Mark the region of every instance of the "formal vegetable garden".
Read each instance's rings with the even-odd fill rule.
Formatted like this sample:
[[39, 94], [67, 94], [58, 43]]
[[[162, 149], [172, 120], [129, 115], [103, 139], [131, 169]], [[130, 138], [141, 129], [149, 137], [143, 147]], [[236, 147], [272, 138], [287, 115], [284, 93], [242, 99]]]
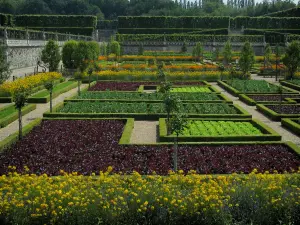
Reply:
[[281, 105], [267, 105], [268, 108], [279, 114], [299, 114], [300, 116], [300, 105], [298, 104], [292, 105], [288, 105], [285, 104]]
[[[165, 94], [161, 93], [147, 93], [125, 92], [111, 92], [105, 91], [107, 92], [85, 92], [78, 96], [74, 98], [79, 99], [104, 99], [125, 100], [141, 100], [145, 101], [152, 100], [158, 100], [163, 101], [165, 98]], [[187, 100], [198, 101], [206, 101], [221, 100], [221, 98], [215, 93], [183, 93], [179, 92], [172, 95], [176, 98], [178, 98], [183, 101]]]
[[300, 96], [296, 94], [292, 95], [285, 94], [281, 95], [277, 94], [276, 96], [276, 94], [268, 95], [259, 95], [261, 94], [250, 95], [248, 94], [247, 96], [252, 99], [256, 101], [257, 102], [278, 102], [283, 101], [287, 98], [293, 98], [298, 97]]
[[[67, 102], [64, 107], [58, 110], [59, 113], [137, 113], [152, 114], [161, 113], [165, 114], [166, 112], [165, 107], [163, 103], [154, 103], [138, 102], [134, 103], [112, 102]], [[208, 103], [204, 104], [198, 103], [191, 103], [187, 104], [183, 104], [181, 108], [180, 107], [180, 112], [191, 114], [240, 114], [234, 106], [223, 103]]]
[[182, 134], [184, 136], [234, 136], [255, 135], [263, 135], [263, 132], [252, 124], [251, 122], [231, 121], [215, 121], [204, 120], [200, 121], [190, 121], [187, 126], [184, 130]]
[[[235, 89], [243, 93], [279, 93], [281, 87], [271, 84], [264, 80], [230, 80], [232, 81], [228, 81], [228, 84]], [[292, 92], [288, 90], [283, 88], [283, 92]]]
[[[61, 170], [68, 172], [76, 171], [81, 174], [86, 175], [93, 173], [99, 174], [100, 170], [106, 170], [109, 166], [113, 167], [115, 172], [129, 173], [136, 171], [142, 174], [150, 174], [155, 171], [158, 174], [167, 175], [168, 171], [172, 169], [172, 159], [173, 145], [163, 145], [159, 146], [151, 145], [118, 145], [124, 126], [124, 121], [120, 120], [45, 120], [38, 126], [33, 129], [23, 140], [16, 143], [0, 155], [0, 174], [5, 174], [9, 171], [9, 167], [13, 161], [17, 172], [23, 172], [24, 166], [28, 166], [30, 173], [54, 175], [59, 175]], [[249, 173], [256, 168], [260, 172], [268, 171], [273, 172], [276, 170], [281, 173], [285, 171], [297, 170], [300, 163], [300, 158], [289, 146], [279, 143], [251, 144], [179, 145], [178, 156], [178, 167], [186, 173], [190, 170], [194, 170], [198, 173], [203, 174], [218, 174], [238, 172]]]

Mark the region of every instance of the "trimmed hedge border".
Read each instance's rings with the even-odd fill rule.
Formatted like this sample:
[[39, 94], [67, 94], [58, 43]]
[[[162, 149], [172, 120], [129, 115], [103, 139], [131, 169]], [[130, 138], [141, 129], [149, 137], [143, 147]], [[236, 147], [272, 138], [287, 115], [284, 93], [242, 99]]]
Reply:
[[[240, 91], [239, 91], [231, 86], [225, 82], [218, 80], [218, 85], [225, 89], [228, 92], [237, 97], [239, 97], [240, 94], [278, 94], [274, 92], [274, 93], [255, 92], [248, 92], [244, 93]], [[283, 87], [283, 89], [290, 91], [289, 94], [298, 93], [299, 93], [299, 92], [287, 87]]]
[[[281, 136], [276, 132], [272, 129], [259, 121], [255, 119], [251, 120], [251, 119], [225, 119], [219, 118], [217, 119], [202, 119], [205, 120], [211, 120], [234, 121], [238, 122], [240, 121], [249, 122], [257, 128], [261, 130], [264, 134], [260, 136], [254, 136], [256, 135], [250, 136], [251, 135], [239, 136], [187, 136], [179, 135], [178, 140], [178, 141], [183, 142], [197, 142], [199, 141], [204, 142], [223, 141], [221, 142], [240, 141], [281, 141]], [[159, 121], [159, 135], [160, 141], [165, 142], [169, 142], [175, 139], [175, 135], [167, 135], [167, 123], [165, 118], [160, 118]], [[192, 119], [192, 118], [188, 120], [200, 120], [198, 119]]]
[[[69, 91], [77, 87], [77, 82], [74, 82], [67, 86], [52, 93], [52, 98], [55, 98], [61, 94]], [[42, 98], [35, 97], [37, 98], [33, 97], [28, 98], [28, 103], [46, 103], [50, 101], [50, 94], [49, 94], [45, 97], [40, 97]], [[45, 91], [47, 89], [44, 89], [41, 91]], [[36, 94], [38, 94], [37, 92]]]
[[288, 87], [292, 89], [300, 91], [300, 86], [289, 82], [287, 81], [280, 81], [280, 85], [281, 84], [286, 87]]
[[[18, 112], [15, 112], [11, 114], [10, 115], [0, 119], [0, 128], [6, 127], [7, 125], [11, 123], [17, 119], [18, 119]], [[32, 104], [31, 104], [24, 106], [22, 109], [22, 116], [23, 116], [36, 109], [36, 105]], [[10, 105], [9, 107], [15, 107], [14, 105]], [[5, 109], [4, 108], [2, 109], [1, 110]], [[4, 107], [6, 108], [8, 107]]]
[[281, 122], [282, 126], [286, 128], [296, 134], [300, 136], [300, 124], [293, 121], [297, 120], [299, 119], [293, 119], [285, 118], [287, 119], [282, 119]]
[[130, 119], [127, 119], [127, 122], [124, 128], [123, 133], [119, 142], [120, 145], [125, 144], [130, 144], [131, 135], [134, 127], [134, 122], [136, 121], [132, 118], [128, 118]]
[[[299, 118], [300, 116], [300, 114], [280, 114], [275, 112], [267, 107], [269, 105], [279, 105], [277, 104], [257, 104], [256, 106], [258, 111], [259, 111], [274, 121], [281, 121], [282, 118]], [[288, 105], [286, 104], [281, 104], [284, 105]], [[296, 104], [299, 105], [300, 108], [300, 104]]]
[[[250, 97], [246, 94], [240, 94], [239, 97], [240, 100], [247, 104], [251, 106], [255, 106], [257, 104], [271, 104], [280, 103], [277, 101], [278, 102], [274, 101], [256, 101]], [[284, 99], [283, 102], [284, 104], [291, 103], [289, 104], [298, 103], [290, 98], [283, 98]], [[271, 94], [262, 94], [265, 95], [273, 95]], [[263, 95], [261, 94], [257, 94], [258, 95]], [[255, 95], [255, 94], [251, 94], [251, 95]], [[284, 97], [284, 93], [283, 96]]]
[[[14, 132], [16, 133], [12, 134], [6, 138], [4, 140], [0, 141], [0, 153], [4, 151], [7, 147], [9, 147], [13, 144], [18, 141], [18, 137], [19, 133], [18, 132]], [[37, 119], [36, 119], [27, 125], [23, 127], [22, 131], [24, 136], [30, 132], [34, 127], [39, 125], [43, 119], [39, 118]]]
[[[53, 108], [53, 112], [51, 114], [49, 110], [43, 114], [44, 117], [55, 118], [63, 117], [66, 118], [108, 118], [106, 117], [113, 118], [133, 118], [139, 120], [157, 120], [160, 118], [166, 118], [168, 114], [164, 113], [151, 114], [141, 113], [57, 113], [57, 110], [63, 108], [65, 103], [60, 103]], [[217, 114], [187, 114], [188, 117], [193, 118], [252, 118], [252, 115], [242, 108], [240, 106], [232, 104], [232, 106], [240, 113], [238, 114], [221, 114], [223, 115]]]

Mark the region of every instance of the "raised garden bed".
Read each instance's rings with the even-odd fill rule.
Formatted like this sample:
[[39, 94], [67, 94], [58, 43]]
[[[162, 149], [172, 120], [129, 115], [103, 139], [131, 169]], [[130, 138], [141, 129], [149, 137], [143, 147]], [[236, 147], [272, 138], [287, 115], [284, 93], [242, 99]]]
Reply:
[[[279, 86], [274, 85], [263, 80], [233, 80], [231, 81], [218, 81], [218, 84], [230, 93], [234, 95], [234, 96], [238, 96], [241, 94], [278, 94], [279, 92]], [[282, 87], [283, 91], [283, 93], [295, 93], [299, 94], [300, 93], [296, 91], [287, 87]]]
[[192, 87], [186, 86], [188, 87], [174, 87], [169, 91], [172, 93], [203, 93], [220, 92], [217, 90], [213, 88], [215, 87], [205, 86], [201, 87], [197, 86], [190, 86]]
[[[54, 98], [60, 95], [61, 94], [66, 92], [72, 89], [77, 87], [77, 82], [73, 81], [68, 81], [56, 85], [54, 86], [52, 96]], [[50, 101], [50, 95], [48, 90], [45, 89], [29, 97], [28, 100], [29, 103], [46, 103]]]
[[[89, 101], [83, 101], [79, 102], [69, 102], [59, 105], [53, 109], [53, 113], [45, 112], [44, 117], [62, 117], [95, 118], [130, 118], [152, 120], [156, 120], [167, 116], [163, 103], [157, 103], [137, 102], [133, 103], [123, 102], [101, 102], [97, 101], [93, 102]], [[193, 103], [185, 104], [184, 102], [181, 108], [181, 112], [186, 113], [189, 117], [200, 118], [216, 118], [220, 117], [225, 118], [251, 118], [250, 114], [238, 106], [230, 104], [220, 103]]]
[[[149, 93], [127, 92], [103, 92], [97, 91], [99, 92], [82, 92], [80, 96], [77, 95], [70, 99], [65, 100], [74, 102], [79, 101], [93, 101], [97, 100], [106, 101], [113, 101], [136, 102], [162, 102], [165, 98], [165, 94], [159, 93]], [[225, 96], [221, 94], [213, 93], [184, 93], [178, 92], [171, 95], [178, 97], [181, 101], [190, 102], [222, 102], [224, 101], [232, 103], [232, 101]]]
[[300, 117], [297, 119], [291, 119], [285, 118], [287, 119], [282, 119], [281, 124], [282, 122], [282, 126], [286, 128], [296, 134], [300, 136]]
[[[257, 120], [243, 119], [244, 120], [221, 119], [189, 119], [187, 126], [184, 130], [183, 133], [178, 136], [178, 141], [183, 142], [198, 142], [227, 141], [281, 141], [281, 136], [273, 130]], [[176, 134], [168, 134], [167, 132], [168, 128], [166, 119], [162, 118], [159, 121], [160, 141], [165, 142], [172, 142], [176, 136]]]
[[280, 81], [280, 83], [284, 86], [300, 91], [300, 80], [288, 80], [284, 81]]
[[[2, 108], [0, 108], [0, 128], [2, 128], [6, 126], [11, 123], [17, 119], [18, 119], [18, 111], [15, 107], [14, 105], [10, 105]], [[22, 115], [25, 115], [32, 111], [36, 109], [36, 105], [30, 104], [22, 108]]]
[[[254, 106], [257, 104], [266, 104], [279, 103], [281, 100], [281, 95], [279, 94], [240, 94], [239, 97], [239, 99], [246, 103], [246, 104]], [[282, 102], [286, 104], [287, 103], [296, 103], [296, 101], [295, 101], [290, 98], [299, 97], [300, 97], [300, 95], [298, 94], [283, 94], [282, 97]]]
[[272, 120], [279, 121], [283, 118], [296, 118], [300, 117], [300, 104], [281, 104], [283, 105], [277, 104], [258, 104], [257, 107], [257, 109], [265, 115], [272, 119]]
[[[155, 86], [159, 85], [159, 82], [126, 82], [106, 81], [98, 81], [94, 86], [89, 89], [89, 91], [104, 91], [108, 90], [113, 91], [137, 91], [141, 85], [145, 86], [149, 85], [152, 86], [154, 85]], [[176, 85], [191, 85], [204, 86], [208, 85], [208, 83], [204, 81], [199, 81], [201, 82], [175, 82], [171, 84]]]
[[[124, 128], [124, 122], [120, 120], [46, 120], [36, 127], [20, 141], [10, 147], [0, 154], [0, 174], [6, 174], [8, 171], [8, 167], [13, 161], [17, 172], [22, 172], [25, 165], [30, 169], [30, 173], [54, 175], [58, 175], [62, 169], [67, 172], [75, 171], [85, 175], [90, 174], [94, 171], [98, 175], [100, 170], [104, 171], [107, 167], [112, 166], [115, 172], [129, 173], [136, 171], [142, 174], [151, 174], [154, 170], [158, 174], [163, 175], [167, 175], [169, 170], [173, 168], [172, 162], [173, 144], [159, 145], [118, 145]], [[178, 151], [178, 168], [186, 172], [193, 170], [201, 174], [225, 174], [237, 172], [249, 173], [255, 169], [261, 172], [267, 171], [272, 172], [276, 170], [280, 173], [286, 171], [297, 170], [300, 165], [299, 149], [295, 145], [278, 142], [258, 143], [220, 143], [185, 145], [180, 144]]]

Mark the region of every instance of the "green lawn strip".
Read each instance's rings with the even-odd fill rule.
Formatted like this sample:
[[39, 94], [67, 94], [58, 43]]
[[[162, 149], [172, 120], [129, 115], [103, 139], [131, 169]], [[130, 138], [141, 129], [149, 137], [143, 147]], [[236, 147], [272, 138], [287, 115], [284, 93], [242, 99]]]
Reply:
[[[77, 82], [73, 81], [68, 81], [54, 86], [53, 91], [53, 98], [57, 97], [57, 96], [70, 90], [77, 87]], [[29, 103], [47, 103], [50, 99], [50, 95], [48, 90], [45, 89], [31, 96], [28, 100]]]
[[[257, 104], [256, 106], [257, 110], [261, 112], [268, 117], [275, 121], [281, 121], [281, 119], [286, 118], [299, 118], [300, 116], [300, 114], [281, 114], [274, 111], [269, 108], [268, 109], [268, 105], [279, 105], [277, 104]], [[300, 104], [293, 104], [294, 105], [298, 105], [300, 108]], [[288, 104], [281, 104], [284, 105], [288, 105]]]
[[[10, 147], [13, 144], [18, 141], [18, 132], [15, 132], [6, 138], [2, 141], [0, 141], [0, 152], [3, 152], [6, 148]], [[23, 136], [24, 136], [30, 132], [34, 127], [39, 125], [41, 123], [42, 119], [38, 118], [39, 119], [36, 119], [27, 125], [23, 127], [22, 132], [23, 130]]]
[[[14, 105], [10, 106], [4, 108], [6, 109], [0, 111], [0, 128], [4, 127], [11, 123], [17, 119], [18, 119], [18, 112]], [[32, 111], [36, 109], [36, 105], [30, 104], [22, 108], [22, 114], [23, 116]]]
[[286, 119], [282, 119], [281, 122], [282, 126], [286, 128], [296, 134], [300, 136], [300, 123], [299, 119], [294, 119], [284, 118]]
[[[208, 119], [189, 119], [190, 122], [194, 121], [196, 123], [189, 123], [189, 127], [185, 129], [183, 134], [178, 137], [180, 142], [199, 142], [222, 141], [281, 141], [281, 136], [272, 129], [257, 120], [245, 119], [234, 119], [218, 118], [214, 119], [210, 118]], [[175, 134], [167, 135], [167, 124], [166, 119], [160, 117], [159, 124], [159, 132], [160, 141], [165, 142], [169, 142], [174, 140]], [[218, 134], [217, 132], [213, 134], [207, 134], [208, 130], [220, 129], [221, 125], [220, 122], [227, 125], [222, 127], [224, 132], [229, 132], [225, 130], [230, 129], [230, 134]], [[247, 126], [243, 130], [249, 132], [253, 132], [253, 134], [241, 134], [235, 133], [239, 127], [238, 131], [243, 132], [242, 128], [237, 126]], [[210, 128], [210, 122], [218, 123], [218, 127]], [[194, 127], [197, 131], [196, 133], [192, 133], [194, 131]], [[208, 125], [207, 127], [203, 124], [205, 123]], [[233, 124], [237, 122], [237, 125]], [[234, 128], [230, 126], [234, 125]], [[249, 122], [251, 124], [249, 127]], [[202, 130], [203, 136], [201, 133]]]

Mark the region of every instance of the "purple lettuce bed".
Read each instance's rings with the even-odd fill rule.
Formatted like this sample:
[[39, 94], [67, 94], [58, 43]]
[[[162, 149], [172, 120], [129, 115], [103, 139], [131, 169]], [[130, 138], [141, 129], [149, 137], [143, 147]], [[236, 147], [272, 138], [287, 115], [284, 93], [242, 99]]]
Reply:
[[[108, 90], [115, 91], [136, 91], [139, 87], [141, 85], [159, 85], [159, 83], [157, 82], [97, 82], [96, 85], [95, 85], [88, 90], [91, 91], [104, 91]], [[202, 82], [174, 82], [173, 85], [206, 85]]]
[[[30, 169], [30, 172], [38, 174], [45, 173], [49, 175], [58, 175], [61, 169], [68, 172], [76, 171], [82, 174], [89, 174], [93, 172], [98, 174], [100, 170], [105, 170], [109, 166], [113, 166], [116, 172], [130, 173], [134, 170], [146, 175], [155, 171], [159, 174], [166, 175], [172, 168], [172, 155], [173, 147], [165, 145], [161, 146], [142, 146], [132, 145], [122, 146], [118, 144], [120, 138], [124, 127], [124, 121], [120, 120], [44, 120], [41, 125], [36, 127], [21, 141], [12, 146], [11, 148], [0, 154], [0, 174], [6, 174], [8, 171], [7, 166], [12, 165], [17, 166], [17, 171], [21, 172], [26, 164]], [[236, 172], [240, 172], [249, 173], [255, 168], [262, 172], [267, 171], [271, 172], [276, 169], [280, 172], [286, 171], [297, 170], [300, 165], [300, 157], [295, 153], [290, 151], [288, 147], [282, 144], [251, 145], [245, 144], [240, 145], [220, 145], [216, 146], [202, 145], [180, 145], [178, 156], [179, 169], [183, 169], [186, 172], [193, 169], [202, 174], [224, 174]]]

